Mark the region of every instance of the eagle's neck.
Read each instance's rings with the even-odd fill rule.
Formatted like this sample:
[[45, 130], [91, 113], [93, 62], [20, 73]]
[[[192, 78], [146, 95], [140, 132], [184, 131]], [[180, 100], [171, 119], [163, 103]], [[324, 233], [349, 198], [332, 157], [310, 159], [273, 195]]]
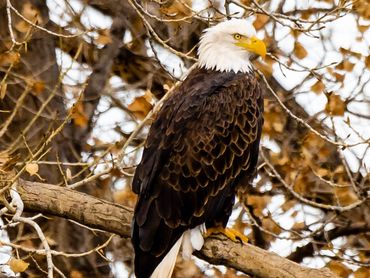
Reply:
[[214, 70], [224, 72], [233, 72], [237, 73], [241, 72], [244, 73], [251, 72], [252, 65], [251, 64], [249, 54], [248, 52], [241, 49], [236, 48], [230, 49], [221, 45], [216, 45], [209, 43], [203, 41], [200, 45], [198, 50], [199, 62], [199, 66], [208, 70]]

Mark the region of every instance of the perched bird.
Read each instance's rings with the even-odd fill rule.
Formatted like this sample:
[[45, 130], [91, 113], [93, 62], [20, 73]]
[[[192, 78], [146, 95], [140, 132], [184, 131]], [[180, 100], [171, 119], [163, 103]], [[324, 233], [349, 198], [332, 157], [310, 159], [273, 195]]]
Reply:
[[218, 24], [205, 30], [201, 38], [198, 49], [199, 64], [164, 103], [150, 129], [141, 161], [137, 168], [133, 181], [133, 191], [139, 195], [133, 218], [132, 238], [135, 254], [135, 273], [137, 278], [157, 277], [164, 278], [171, 277], [181, 245], [183, 256], [190, 257], [194, 249], [200, 250], [204, 241], [202, 235], [206, 229], [225, 227], [232, 211], [236, 192], [241, 187], [247, 187], [255, 175], [261, 130], [263, 123], [263, 104], [262, 91], [251, 65], [250, 56], [257, 54], [263, 57], [266, 53], [265, 44], [256, 37], [256, 30], [244, 19], [233, 19]]

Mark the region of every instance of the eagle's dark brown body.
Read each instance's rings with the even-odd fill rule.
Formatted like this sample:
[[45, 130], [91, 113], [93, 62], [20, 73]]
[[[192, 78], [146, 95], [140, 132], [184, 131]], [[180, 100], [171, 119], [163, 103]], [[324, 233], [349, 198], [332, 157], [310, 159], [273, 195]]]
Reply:
[[133, 222], [132, 240], [135, 251], [135, 273], [138, 278], [148, 278], [156, 267], [179, 238], [183, 232], [204, 223], [209, 227], [220, 225], [226, 226], [233, 206], [237, 186], [248, 186], [250, 179], [254, 176], [258, 157], [258, 148], [263, 120], [263, 100], [261, 90], [254, 73], [221, 72], [199, 68], [192, 71], [181, 86], [165, 102], [149, 132], [141, 162], [137, 168], [133, 182], [133, 191], [139, 195]]

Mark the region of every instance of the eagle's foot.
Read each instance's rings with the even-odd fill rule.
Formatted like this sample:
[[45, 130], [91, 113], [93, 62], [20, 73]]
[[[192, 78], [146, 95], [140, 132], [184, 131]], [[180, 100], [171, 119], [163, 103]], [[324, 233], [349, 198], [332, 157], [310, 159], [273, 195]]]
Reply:
[[226, 228], [224, 228], [219, 226], [217, 227], [208, 228], [205, 234], [205, 237], [209, 237], [212, 234], [218, 234], [222, 233], [223, 234], [231, 240], [235, 242], [246, 243], [248, 242], [248, 237], [243, 234], [237, 230], [236, 229]]

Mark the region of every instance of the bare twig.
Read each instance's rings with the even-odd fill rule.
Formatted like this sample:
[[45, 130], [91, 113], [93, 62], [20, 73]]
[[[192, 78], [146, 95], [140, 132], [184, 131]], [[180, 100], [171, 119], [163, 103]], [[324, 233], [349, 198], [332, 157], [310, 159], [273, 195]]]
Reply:
[[66, 38], [70, 38], [79, 37], [87, 33], [87, 31], [78, 33], [72, 35], [68, 35], [54, 32], [36, 24], [25, 17], [12, 5], [10, 0], [7, 0], [7, 9], [8, 19], [9, 29], [13, 44], [22, 44], [20, 43], [15, 41], [14, 36], [11, 25], [11, 20], [10, 9], [14, 11], [14, 13], [18, 15], [21, 19], [25, 21], [32, 26], [51, 35]]

